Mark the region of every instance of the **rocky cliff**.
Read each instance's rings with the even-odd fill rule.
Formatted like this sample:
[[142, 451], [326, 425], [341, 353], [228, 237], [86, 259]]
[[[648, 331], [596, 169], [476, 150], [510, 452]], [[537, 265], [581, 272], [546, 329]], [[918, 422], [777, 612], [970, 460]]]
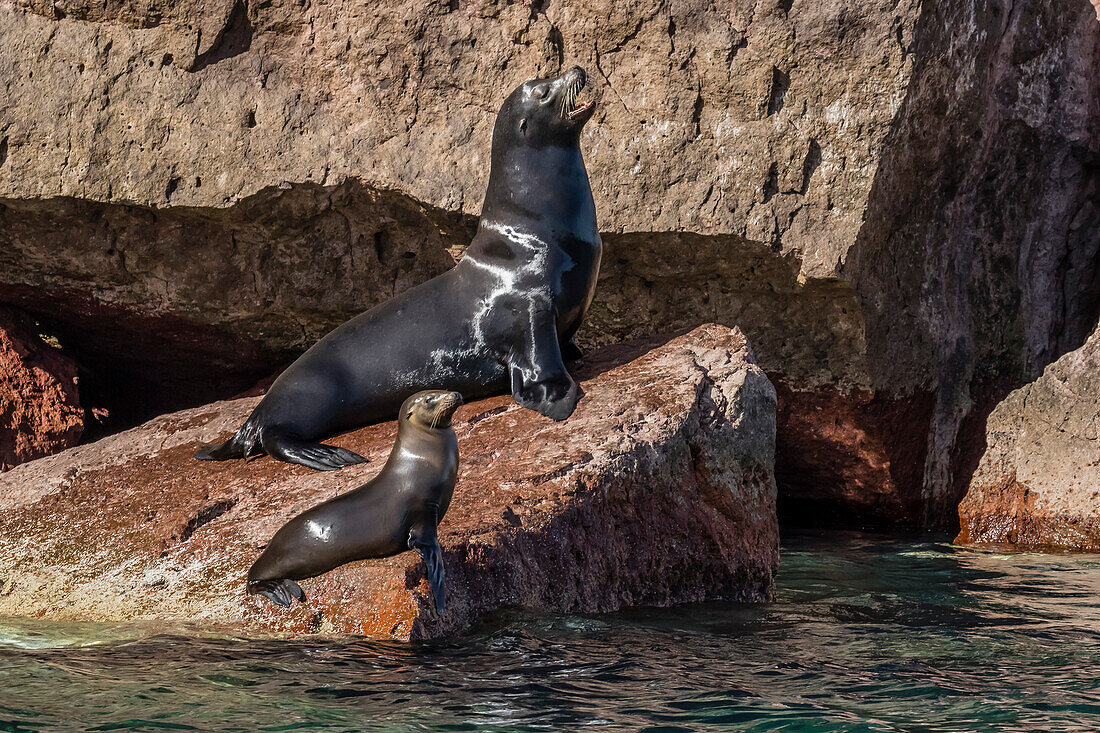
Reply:
[[392, 558], [353, 563], [302, 584], [308, 600], [288, 611], [245, 593], [245, 574], [265, 543], [286, 520], [314, 504], [359, 486], [380, 470], [396, 436], [395, 423], [376, 425], [333, 440], [368, 457], [370, 463], [326, 474], [266, 458], [210, 464], [192, 458], [196, 446], [231, 433], [257, 403], [255, 398], [224, 402], [161, 417], [134, 429], [18, 467], [0, 476], [0, 614], [65, 619], [156, 619], [219, 627], [304, 632], [343, 632], [406, 640], [446, 636], [469, 628], [500, 608], [517, 607], [574, 613], [608, 612], [629, 605], [664, 605], [710, 599], [760, 601], [771, 597], [778, 556], [774, 473], [775, 394], [740, 332], [711, 324], [654, 347], [614, 347], [588, 357], [578, 370], [586, 394], [569, 423], [555, 423], [502, 397], [463, 406], [455, 419], [462, 462], [453, 502], [439, 529], [447, 576], [447, 609], [437, 617], [419, 557], [410, 551]]
[[1065, 355], [1049, 366], [1039, 379], [1011, 393], [990, 415], [986, 432], [987, 447], [959, 510], [961, 530], [958, 543], [990, 543], [1029, 548], [1100, 551], [1100, 327], [1080, 349]]
[[954, 523], [954, 508], [980, 455], [982, 424], [997, 399], [1085, 340], [1100, 309], [1096, 193], [1100, 176], [1100, 22], [1087, 0], [1020, 0], [976, 6], [963, 0], [828, 2], [734, 0], [707, 6], [677, 2], [478, 4], [376, 3], [356, 8], [239, 0], [89, 4], [0, 2], [0, 81], [0, 299], [37, 317], [82, 364], [86, 399], [132, 420], [242, 390], [349, 316], [449, 267], [470, 238], [487, 174], [489, 133], [496, 107], [515, 83], [576, 61], [588, 68], [600, 108], [582, 140], [607, 248], [596, 302], [580, 341], [590, 347], [713, 321], [743, 327], [780, 393], [777, 475], [786, 516], [821, 521], [945, 526]]

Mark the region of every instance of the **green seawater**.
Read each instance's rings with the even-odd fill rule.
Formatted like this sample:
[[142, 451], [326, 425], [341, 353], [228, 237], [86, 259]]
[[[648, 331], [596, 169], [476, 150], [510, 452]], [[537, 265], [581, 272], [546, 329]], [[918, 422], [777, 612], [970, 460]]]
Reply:
[[714, 603], [592, 617], [509, 615], [456, 643], [410, 646], [339, 639], [288, 641], [202, 637], [150, 626], [52, 624], [0, 619], [0, 731], [560, 731], [1100, 731], [1100, 555], [1009, 554], [961, 548], [933, 541], [831, 533], [785, 537], [776, 603], [756, 606]]

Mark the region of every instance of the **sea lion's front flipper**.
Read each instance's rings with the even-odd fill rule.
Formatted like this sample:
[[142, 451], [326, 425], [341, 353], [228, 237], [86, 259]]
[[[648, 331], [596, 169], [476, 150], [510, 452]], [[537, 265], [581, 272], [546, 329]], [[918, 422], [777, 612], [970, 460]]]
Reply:
[[530, 319], [531, 331], [523, 335], [519, 351], [514, 357], [511, 366], [512, 394], [518, 404], [538, 412], [556, 421], [566, 420], [574, 410], [580, 395], [578, 386], [566, 369], [557, 335], [555, 315], [550, 310], [533, 313]]
[[426, 573], [435, 601], [437, 613], [442, 614], [445, 606], [445, 572], [441, 547], [438, 543], [435, 517], [433, 512], [431, 517], [411, 528], [408, 541], [409, 547], [417, 552], [423, 559], [426, 569]]
[[262, 595], [278, 605], [286, 608], [290, 607], [292, 600], [303, 601], [305, 596], [300, 586], [291, 579], [270, 579], [269, 580], [253, 581], [249, 582], [247, 588], [249, 594]]
[[567, 363], [579, 360], [583, 357], [583, 353], [572, 338], [562, 342], [560, 348], [563, 361]]
[[332, 471], [351, 465], [367, 462], [367, 459], [352, 451], [342, 448], [303, 440], [275, 431], [268, 431], [261, 437], [261, 443], [265, 451], [273, 457], [286, 462], [307, 466], [316, 470]]

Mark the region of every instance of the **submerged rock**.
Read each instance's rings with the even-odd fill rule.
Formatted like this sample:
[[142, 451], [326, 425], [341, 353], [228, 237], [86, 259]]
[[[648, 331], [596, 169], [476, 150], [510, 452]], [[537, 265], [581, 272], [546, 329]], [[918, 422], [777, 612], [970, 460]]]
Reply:
[[1038, 380], [1011, 393], [989, 416], [986, 433], [987, 448], [959, 509], [961, 531], [955, 542], [1008, 544], [1021, 547], [1100, 551], [1100, 327], [1081, 348], [1060, 358], [1048, 367]]
[[33, 329], [33, 322], [10, 309], [0, 308], [0, 472], [17, 464], [54, 453], [77, 444], [83, 431], [84, 417], [77, 391], [77, 366], [57, 349], [44, 342]]
[[414, 553], [350, 564], [302, 584], [308, 601], [287, 611], [245, 593], [245, 573], [266, 542], [287, 519], [321, 501], [354, 488], [379, 472], [395, 437], [395, 423], [375, 425], [331, 440], [370, 458], [370, 463], [327, 475], [261, 457], [248, 462], [204, 463], [191, 458], [198, 444], [227, 437], [255, 406], [257, 398], [228, 401], [164, 416], [132, 430], [16, 468], [0, 478], [0, 614], [84, 620], [159, 619], [219, 627], [295, 632], [345, 632], [382, 638], [425, 639], [460, 633], [498, 609], [512, 607], [575, 613], [606, 612], [633, 605], [664, 605], [709, 599], [764, 600], [770, 596], [779, 557], [773, 468], [776, 395], [739, 330], [709, 324], [661, 344], [610, 348], [588, 356], [576, 370], [586, 394], [567, 422], [555, 423], [500, 396], [464, 406], [455, 418], [462, 463], [453, 503], [440, 529], [447, 573], [447, 610], [436, 618], [421, 562]]

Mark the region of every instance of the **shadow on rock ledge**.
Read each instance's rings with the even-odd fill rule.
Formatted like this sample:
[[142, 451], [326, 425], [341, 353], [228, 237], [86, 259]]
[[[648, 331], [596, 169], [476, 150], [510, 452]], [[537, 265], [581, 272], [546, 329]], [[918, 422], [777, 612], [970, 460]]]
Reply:
[[331, 440], [368, 456], [370, 463], [327, 475], [264, 458], [213, 465], [191, 459], [197, 445], [226, 437], [252, 410], [257, 398], [222, 402], [158, 418], [135, 429], [18, 467], [0, 478], [0, 614], [86, 620], [156, 619], [218, 627], [301, 633], [350, 633], [409, 641], [462, 633], [499, 608], [518, 606], [558, 612], [598, 613], [633, 605], [666, 605], [710, 599], [760, 601], [771, 597], [778, 557], [774, 474], [775, 394], [740, 331], [709, 324], [663, 343], [617, 347], [593, 353], [576, 369], [586, 394], [572, 418], [557, 424], [500, 396], [463, 406], [455, 421], [462, 458], [453, 504], [439, 531], [447, 568], [448, 607], [437, 618], [419, 559], [412, 551], [389, 559], [354, 563], [302, 584], [308, 599], [287, 612], [244, 592], [245, 573], [267, 540], [283, 522], [311, 505], [356, 487], [380, 471], [395, 435], [395, 423], [372, 426]]

